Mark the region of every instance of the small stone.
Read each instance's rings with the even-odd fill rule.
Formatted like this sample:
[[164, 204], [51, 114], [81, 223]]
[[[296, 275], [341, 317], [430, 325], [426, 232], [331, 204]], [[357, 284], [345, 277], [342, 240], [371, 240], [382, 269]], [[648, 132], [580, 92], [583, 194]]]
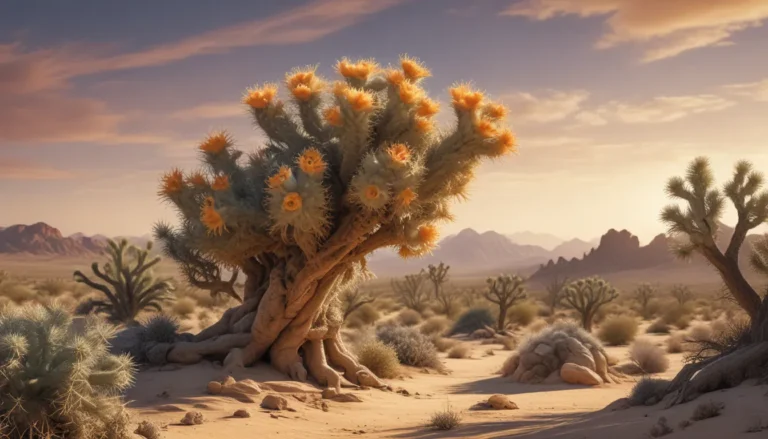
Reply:
[[361, 399], [356, 395], [349, 393], [346, 393], [342, 394], [338, 394], [331, 398], [333, 401], [340, 402], [362, 402], [362, 399]]
[[397, 393], [406, 396], [410, 396], [410, 392], [403, 388], [398, 388], [394, 391]]
[[180, 422], [181, 424], [186, 425], [199, 425], [203, 423], [204, 419], [203, 414], [197, 411], [192, 411], [188, 412]]
[[151, 422], [146, 421], [142, 421], [138, 426], [134, 433], [144, 438], [149, 439], [160, 439], [162, 436], [160, 428], [155, 424]]
[[240, 418], [250, 418], [251, 416], [250, 412], [244, 409], [239, 409], [234, 412], [233, 417]]
[[220, 394], [222, 390], [222, 384], [216, 381], [212, 381], [208, 383], [207, 388], [207, 392], [210, 394]]
[[515, 410], [519, 408], [515, 403], [509, 400], [506, 396], [499, 394], [493, 394], [488, 400], [488, 404], [492, 409], [497, 410]]
[[321, 404], [321, 408], [323, 412], [328, 412], [329, 410], [329, 406], [327, 402], [326, 401], [322, 401]]
[[277, 395], [270, 394], [270, 395], [265, 396], [261, 403], [261, 407], [266, 409], [273, 410], [283, 410], [287, 409], [288, 405], [287, 401], [284, 397]]

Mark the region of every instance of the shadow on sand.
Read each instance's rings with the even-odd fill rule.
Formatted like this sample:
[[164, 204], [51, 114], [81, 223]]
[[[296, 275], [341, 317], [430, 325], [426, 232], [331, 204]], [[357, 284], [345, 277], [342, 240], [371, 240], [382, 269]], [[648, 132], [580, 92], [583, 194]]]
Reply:
[[584, 386], [568, 384], [524, 384], [512, 382], [507, 378], [498, 376], [474, 381], [468, 382], [455, 385], [448, 388], [448, 392], [452, 394], [478, 394], [483, 395], [500, 394], [511, 395], [544, 392], [554, 392], [580, 390], [590, 386]]

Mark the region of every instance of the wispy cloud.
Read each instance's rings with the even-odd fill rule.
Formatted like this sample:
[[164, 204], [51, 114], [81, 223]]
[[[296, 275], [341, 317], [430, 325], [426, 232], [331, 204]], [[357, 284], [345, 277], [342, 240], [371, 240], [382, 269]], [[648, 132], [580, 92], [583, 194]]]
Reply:
[[732, 101], [713, 95], [701, 94], [703, 95], [677, 96], [660, 96], [644, 102], [632, 103], [613, 101], [596, 108], [593, 113], [601, 117], [605, 120], [613, 120], [629, 124], [664, 123], [676, 121], [696, 114], [721, 111], [736, 104]]
[[546, 20], [559, 16], [574, 15], [579, 17], [606, 16], [605, 23], [607, 30], [596, 44], [597, 48], [608, 48], [627, 43], [636, 43], [646, 46], [643, 62], [651, 62], [673, 57], [690, 50], [732, 44], [731, 35], [753, 26], [760, 26], [768, 17], [768, 3], [764, 0], [724, 0], [720, 1], [680, 0], [520, 0], [502, 11], [501, 15], [524, 17], [534, 20]]
[[231, 117], [242, 116], [247, 113], [246, 108], [241, 103], [221, 102], [203, 104], [186, 109], [178, 110], [169, 116], [174, 119], [185, 120], [212, 119], [218, 119]]
[[562, 120], [576, 113], [589, 96], [588, 92], [580, 90], [568, 91], [547, 90], [535, 95], [528, 92], [516, 92], [503, 95], [500, 100], [509, 107], [510, 111], [518, 122], [531, 122], [544, 123]]
[[768, 79], [749, 83], [744, 83], [728, 85], [723, 88], [728, 92], [736, 96], [758, 101], [768, 102]]
[[62, 170], [51, 167], [24, 161], [0, 157], [0, 180], [55, 180], [72, 178], [77, 175], [70, 171]]

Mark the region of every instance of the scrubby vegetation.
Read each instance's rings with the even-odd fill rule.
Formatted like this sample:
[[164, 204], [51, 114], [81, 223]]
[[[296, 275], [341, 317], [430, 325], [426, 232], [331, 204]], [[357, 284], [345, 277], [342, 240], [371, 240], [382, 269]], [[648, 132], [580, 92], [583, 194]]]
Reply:
[[523, 301], [512, 306], [507, 313], [508, 318], [510, 322], [524, 327], [530, 325], [536, 318], [538, 316], [539, 308], [536, 304], [531, 301]]
[[471, 348], [466, 344], [462, 343], [458, 343], [449, 349], [448, 354], [448, 358], [456, 359], [460, 359], [469, 358], [471, 353]]
[[364, 342], [355, 350], [360, 364], [366, 367], [380, 378], [394, 378], [399, 374], [400, 366], [397, 353], [393, 347], [382, 342], [380, 340], [372, 339]]
[[429, 338], [422, 334], [417, 329], [399, 326], [382, 326], [377, 331], [376, 336], [383, 343], [392, 347], [396, 353], [401, 364], [418, 367], [427, 367], [440, 369], [442, 366], [437, 356], [436, 348]]
[[497, 277], [487, 279], [487, 289], [485, 293], [485, 299], [499, 307], [499, 312], [496, 327], [497, 331], [503, 331], [506, 327], [505, 323], [509, 309], [516, 303], [521, 300], [526, 298], [525, 287], [525, 281], [522, 277], [515, 275], [501, 275]]
[[494, 324], [494, 317], [489, 309], [483, 307], [481, 308], [475, 308], [468, 310], [461, 315], [450, 329], [448, 335], [463, 334], [470, 334], [479, 329], [484, 329]]
[[639, 284], [634, 293], [634, 297], [640, 308], [640, 314], [644, 320], [648, 320], [652, 318], [655, 311], [652, 306], [652, 301], [656, 295], [657, 289], [649, 283]]
[[443, 316], [435, 316], [430, 318], [421, 325], [419, 329], [423, 334], [427, 335], [431, 335], [435, 334], [440, 335], [446, 332], [451, 325], [451, 321], [447, 318]]
[[606, 281], [597, 277], [589, 277], [570, 283], [567, 287], [564, 294], [564, 302], [571, 308], [577, 311], [581, 318], [582, 327], [588, 331], [592, 331], [592, 326], [595, 315], [601, 307], [614, 300], [618, 297], [617, 291]]
[[422, 320], [421, 314], [412, 309], [404, 309], [398, 314], [397, 319], [400, 324], [407, 326], [414, 326], [419, 324]]
[[445, 288], [448, 281], [448, 273], [451, 267], [441, 262], [439, 265], [429, 265], [426, 274], [433, 287], [433, 298], [437, 303], [439, 312], [448, 316], [452, 316], [456, 309], [456, 302], [458, 291], [450, 288]]
[[426, 425], [430, 428], [443, 431], [451, 430], [457, 427], [461, 424], [461, 414], [457, 411], [453, 410], [449, 405], [445, 410], [438, 411], [432, 415], [428, 424]]
[[607, 319], [601, 324], [598, 332], [598, 336], [602, 341], [611, 346], [625, 345], [634, 340], [638, 330], [638, 324], [635, 318], [627, 316], [615, 316]]
[[634, 406], [647, 405], [652, 405], [657, 403], [664, 397], [666, 390], [670, 383], [670, 380], [659, 379], [647, 377], [642, 377], [633, 387], [628, 398], [630, 404]]
[[629, 353], [631, 361], [644, 373], [649, 374], [653, 374], [665, 372], [669, 367], [669, 361], [665, 354], [664, 350], [657, 346], [651, 341], [644, 339], [638, 339], [631, 345]]
[[423, 312], [426, 308], [428, 304], [428, 295], [426, 291], [426, 277], [423, 273], [406, 275], [402, 281], [391, 279], [391, 286], [399, 301], [403, 306], [419, 313]]

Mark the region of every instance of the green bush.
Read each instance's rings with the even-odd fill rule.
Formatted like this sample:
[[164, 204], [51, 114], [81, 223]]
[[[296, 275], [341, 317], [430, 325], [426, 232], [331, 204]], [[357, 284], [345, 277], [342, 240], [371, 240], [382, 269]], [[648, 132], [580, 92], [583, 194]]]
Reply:
[[48, 438], [88, 439], [101, 438], [110, 439], [127, 437], [128, 415], [118, 395], [132, 383], [135, 368], [129, 356], [109, 355], [107, 340], [114, 335], [114, 329], [93, 319], [87, 320], [83, 332], [76, 335], [70, 315], [60, 308], [31, 305], [2, 311], [0, 318], [0, 436], [16, 439], [37, 437]]
[[495, 324], [495, 320], [490, 310], [486, 308], [473, 308], [463, 313], [454, 324], [448, 334], [449, 336], [461, 333], [466, 334], [470, 334], [478, 329], [483, 329], [487, 326], [492, 326]]

